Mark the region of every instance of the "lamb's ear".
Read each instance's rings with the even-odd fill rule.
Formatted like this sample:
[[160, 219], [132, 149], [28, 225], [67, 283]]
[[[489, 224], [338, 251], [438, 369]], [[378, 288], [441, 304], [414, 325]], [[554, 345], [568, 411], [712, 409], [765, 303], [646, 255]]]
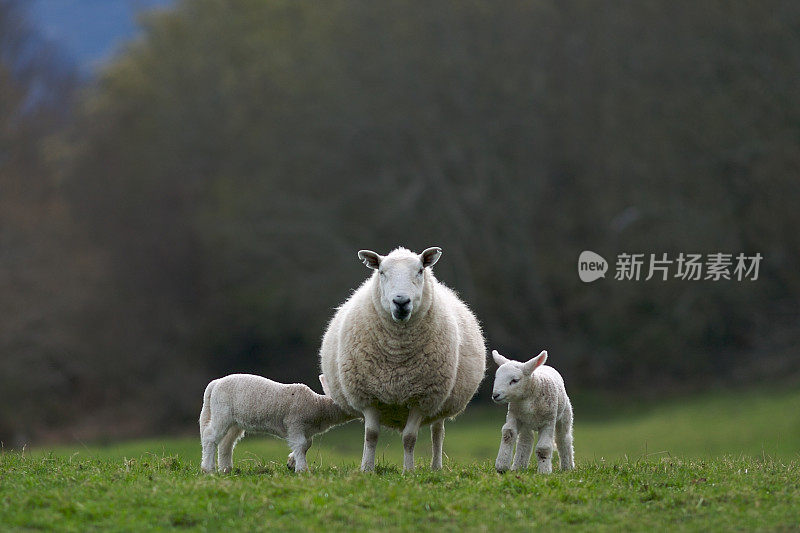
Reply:
[[442, 253], [442, 249], [438, 247], [432, 247], [423, 251], [419, 256], [422, 263], [423, 268], [432, 267], [440, 258]]
[[377, 270], [379, 267], [383, 257], [375, 252], [368, 250], [360, 250], [358, 253], [358, 258], [369, 268]]
[[526, 375], [531, 375], [536, 368], [544, 364], [548, 356], [547, 351], [543, 350], [540, 354], [526, 362], [523, 366], [523, 373]]
[[509, 361], [509, 360], [500, 354], [497, 350], [493, 350], [492, 352], [492, 356], [495, 362], [498, 366], [501, 366]]
[[323, 373], [319, 375], [319, 380], [322, 386], [323, 391], [326, 396], [330, 396], [330, 395], [326, 379]]

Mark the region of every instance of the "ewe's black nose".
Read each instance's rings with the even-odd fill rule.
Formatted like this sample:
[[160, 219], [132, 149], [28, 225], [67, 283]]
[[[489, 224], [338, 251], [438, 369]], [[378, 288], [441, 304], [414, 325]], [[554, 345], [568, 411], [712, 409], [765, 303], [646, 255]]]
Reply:
[[495, 393], [492, 395], [492, 399], [495, 400], [497, 400], [500, 396], [500, 394], [499, 393]]
[[407, 307], [410, 303], [410, 298], [403, 296], [396, 296], [392, 301], [398, 308], [403, 309]]

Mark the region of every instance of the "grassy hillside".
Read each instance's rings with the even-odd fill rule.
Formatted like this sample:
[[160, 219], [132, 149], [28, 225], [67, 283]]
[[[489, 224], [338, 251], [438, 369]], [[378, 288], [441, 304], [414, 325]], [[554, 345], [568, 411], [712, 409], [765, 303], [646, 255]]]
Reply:
[[[698, 458], [708, 458], [725, 454], [800, 460], [800, 389], [772, 391], [737, 391], [715, 392], [689, 398], [678, 398], [659, 403], [620, 404], [607, 398], [575, 397], [575, 447], [577, 459], [598, 461], [635, 460], [651, 454]], [[504, 406], [471, 407], [454, 422], [446, 424], [445, 452], [451, 463], [493, 460], [496, 454], [505, 413]], [[106, 446], [71, 446], [32, 450], [33, 455], [52, 452], [58, 456], [96, 457], [118, 459], [150, 453], [173, 456], [200, 464], [200, 444], [198, 438], [142, 440]], [[316, 438], [308, 457], [314, 465], [357, 464], [360, 460], [363, 438], [363, 425], [354, 421]], [[282, 462], [289, 450], [283, 441], [270, 437], [246, 437], [236, 448], [234, 461]], [[402, 457], [402, 447], [398, 433], [386, 430], [381, 432], [377, 455], [389, 463], [400, 464]], [[430, 434], [423, 427], [417, 447], [417, 458], [423, 464], [430, 459]]]
[[276, 439], [246, 438], [235, 451], [235, 472], [228, 476], [202, 476], [198, 474], [199, 440], [192, 438], [139, 441], [101, 447], [78, 446], [0, 454], [0, 529], [28, 527], [149, 529], [176, 526], [204, 529], [227, 528], [301, 530], [383, 529], [510, 530], [525, 527], [579, 526], [588, 530], [671, 528], [692, 530], [781, 529], [797, 527], [800, 517], [800, 391], [775, 392], [718, 393], [656, 406], [639, 405], [608, 416], [610, 404], [585, 400], [576, 417], [576, 471], [543, 476], [530, 472], [499, 475], [491, 469], [503, 417], [502, 408], [478, 409], [449, 426], [445, 443], [448, 458], [442, 473], [427, 470], [429, 438], [420, 439], [418, 472], [406, 476], [398, 471], [401, 455], [398, 434], [381, 434], [378, 475], [364, 475], [357, 471], [362, 429], [356, 421], [318, 438], [309, 456], [314, 473], [298, 476], [285, 469], [286, 446]]

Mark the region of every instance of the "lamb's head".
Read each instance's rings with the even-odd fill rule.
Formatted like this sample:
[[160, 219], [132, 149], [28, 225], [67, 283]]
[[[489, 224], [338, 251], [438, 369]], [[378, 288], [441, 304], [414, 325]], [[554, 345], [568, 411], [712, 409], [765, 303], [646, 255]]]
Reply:
[[426, 270], [433, 266], [438, 260], [442, 252], [439, 247], [432, 247], [427, 249], [420, 254], [416, 254], [404, 248], [399, 248], [384, 256], [368, 250], [362, 250], [358, 252], [358, 257], [367, 266], [377, 271], [377, 281], [379, 285], [380, 305], [385, 312], [391, 315], [392, 319], [399, 322], [410, 320], [415, 310], [419, 310], [426, 287], [429, 282], [430, 276], [426, 275]]
[[531, 379], [534, 370], [545, 362], [547, 358], [547, 352], [543, 351], [535, 357], [524, 363], [507, 359], [493, 349], [492, 354], [494, 360], [499, 366], [495, 375], [492, 398], [496, 403], [507, 403], [523, 400], [527, 389], [527, 385]]

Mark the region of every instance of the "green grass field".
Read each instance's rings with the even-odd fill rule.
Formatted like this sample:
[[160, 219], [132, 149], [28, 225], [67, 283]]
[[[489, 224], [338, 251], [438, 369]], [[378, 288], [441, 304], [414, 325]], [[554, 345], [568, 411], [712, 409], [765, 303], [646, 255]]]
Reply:
[[133, 530], [179, 527], [200, 530], [242, 529], [247, 530], [518, 530], [522, 528], [575, 528], [585, 530], [786, 530], [800, 528], [800, 390], [723, 392], [654, 404], [621, 407], [601, 398], [576, 398], [576, 471], [543, 476], [531, 471], [498, 475], [492, 468], [504, 415], [502, 407], [475, 407], [447, 427], [445, 469], [439, 473], [428, 470], [430, 436], [423, 432], [417, 446], [418, 471], [404, 476], [399, 470], [402, 454], [398, 433], [381, 433], [377, 474], [365, 475], [358, 471], [362, 434], [360, 423], [352, 422], [318, 438], [308, 455], [313, 473], [296, 475], [284, 467], [288, 449], [282, 441], [270, 438], [245, 438], [234, 453], [235, 472], [225, 476], [199, 475], [200, 438], [145, 440], [105, 446], [72, 446], [0, 454], [0, 529]]

